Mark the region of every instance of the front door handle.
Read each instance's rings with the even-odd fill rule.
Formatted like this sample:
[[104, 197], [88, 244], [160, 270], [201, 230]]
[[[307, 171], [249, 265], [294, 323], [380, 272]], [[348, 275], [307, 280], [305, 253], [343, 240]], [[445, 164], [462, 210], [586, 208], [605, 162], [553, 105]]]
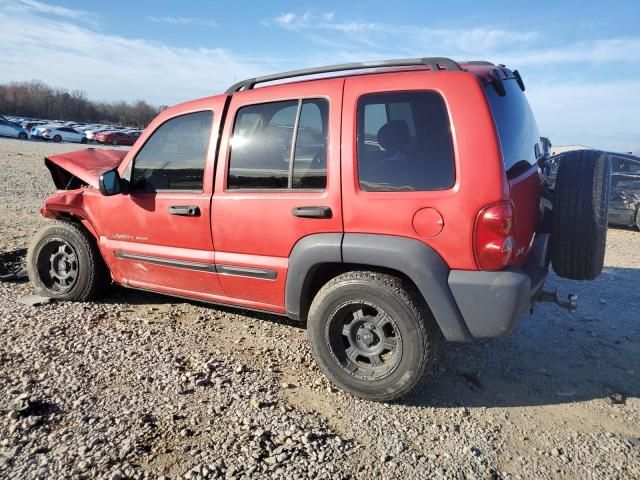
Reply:
[[304, 218], [312, 218], [327, 219], [332, 217], [332, 211], [330, 207], [326, 206], [302, 206], [293, 208], [292, 213], [293, 216]]
[[200, 209], [198, 206], [180, 205], [176, 205], [174, 206], [169, 206], [168, 210], [170, 215], [187, 216], [200, 216]]

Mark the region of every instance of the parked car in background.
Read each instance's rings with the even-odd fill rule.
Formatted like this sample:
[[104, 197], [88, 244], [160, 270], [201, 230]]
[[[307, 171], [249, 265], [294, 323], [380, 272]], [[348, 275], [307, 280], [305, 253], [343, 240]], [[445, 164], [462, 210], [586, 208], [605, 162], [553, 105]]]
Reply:
[[633, 227], [640, 230], [640, 157], [632, 155], [626, 155], [612, 154], [612, 173], [610, 207], [608, 219], [609, 224], [621, 225]]
[[29, 138], [26, 132], [21, 126], [15, 124], [7, 119], [2, 118], [0, 121], [0, 136], [12, 137], [14, 138], [25, 139]]
[[130, 146], [134, 144], [137, 139], [133, 137], [128, 134], [121, 131], [108, 131], [106, 132], [98, 133], [95, 137], [96, 141], [103, 144], [118, 145], [126, 145]]
[[93, 141], [95, 140], [95, 136], [100, 133], [110, 131], [114, 131], [113, 128], [102, 127], [98, 127], [100, 128], [90, 129], [85, 131], [84, 134], [88, 140], [89, 141]]
[[[630, 154], [607, 152], [611, 159], [611, 178], [610, 199], [608, 215], [608, 224], [630, 227], [640, 229], [640, 157]], [[587, 150], [591, 150], [590, 149], [567, 150], [551, 157], [547, 163], [549, 169], [549, 173], [544, 184], [549, 188], [554, 188], [558, 167], [561, 161], [568, 156], [571, 152]]]
[[44, 131], [48, 129], [50, 130], [56, 128], [63, 127], [58, 123], [46, 123], [42, 124], [33, 126], [29, 132], [29, 137], [33, 139], [38, 139], [45, 140]]
[[44, 125], [48, 122], [42, 121], [35, 121], [31, 120], [33, 121], [26, 121], [22, 123], [22, 126], [25, 130], [25, 132], [29, 133], [34, 126], [43, 125]]
[[88, 141], [84, 134], [70, 127], [61, 126], [56, 128], [45, 128], [43, 131], [43, 138], [52, 140], [55, 142], [59, 142], [64, 141], [68, 142], [85, 143]]

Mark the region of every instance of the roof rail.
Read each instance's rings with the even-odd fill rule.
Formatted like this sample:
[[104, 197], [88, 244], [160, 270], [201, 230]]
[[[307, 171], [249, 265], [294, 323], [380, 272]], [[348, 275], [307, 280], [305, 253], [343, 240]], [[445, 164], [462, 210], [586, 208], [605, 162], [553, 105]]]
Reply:
[[461, 71], [462, 69], [458, 63], [448, 58], [442, 57], [435, 57], [431, 58], [417, 58], [386, 60], [342, 64], [290, 71], [286, 72], [247, 79], [236, 83], [225, 92], [229, 94], [245, 90], [253, 89], [256, 84], [296, 77], [336, 72], [365, 69], [416, 66], [426, 66], [430, 67], [434, 70]]
[[489, 66], [495, 66], [492, 62], [486, 61], [465, 61], [463, 62], [459, 62], [465, 65], [470, 65]]

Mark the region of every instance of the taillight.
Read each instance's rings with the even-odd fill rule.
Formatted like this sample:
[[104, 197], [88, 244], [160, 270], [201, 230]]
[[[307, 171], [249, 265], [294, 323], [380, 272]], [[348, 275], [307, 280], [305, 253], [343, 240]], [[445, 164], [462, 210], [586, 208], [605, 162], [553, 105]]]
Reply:
[[512, 254], [515, 249], [515, 241], [512, 235], [514, 224], [514, 212], [512, 202], [504, 201], [486, 207], [479, 212], [476, 220], [474, 238], [475, 257], [479, 270], [499, 270], [507, 266], [512, 258]]

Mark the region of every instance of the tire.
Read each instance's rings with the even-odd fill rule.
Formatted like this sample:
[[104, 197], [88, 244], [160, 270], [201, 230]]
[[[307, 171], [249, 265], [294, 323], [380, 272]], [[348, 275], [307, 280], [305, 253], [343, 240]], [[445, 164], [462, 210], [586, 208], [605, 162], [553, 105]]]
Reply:
[[635, 228], [638, 230], [640, 230], [640, 208], [636, 211], [635, 220]]
[[88, 139], [85, 137], [82, 138], [80, 143], [82, 144], [86, 144], [88, 143]]
[[[315, 297], [309, 310], [307, 332], [314, 356], [319, 367], [336, 386], [356, 396], [373, 401], [392, 401], [409, 393], [418, 383], [434, 362], [440, 338], [440, 333], [428, 308], [412, 284], [395, 276], [368, 271], [354, 271], [339, 275], [323, 286]], [[382, 364], [375, 368], [374, 357]], [[388, 350], [383, 345], [390, 345]]]
[[110, 275], [95, 242], [94, 238], [79, 224], [69, 222], [57, 221], [47, 226], [38, 232], [30, 245], [27, 255], [27, 269], [29, 278], [39, 293], [45, 296], [61, 300], [76, 301], [85, 301], [93, 299], [101, 295], [110, 282]]
[[112, 143], [113, 146], [117, 146], [118, 145], [118, 141], [117, 140], [113, 140]]
[[556, 273], [562, 277], [577, 280], [594, 280], [601, 272], [603, 267], [608, 223], [608, 211], [611, 177], [611, 168], [609, 156], [603, 152], [595, 150], [568, 151], [560, 160], [555, 185], [553, 223], [551, 241], [551, 262]]
[[28, 135], [24, 132], [19, 132], [18, 137], [18, 139], [22, 140], [26, 140], [28, 137]]
[[60, 135], [55, 135], [53, 138], [54, 142], [59, 143], [60, 143], [62, 139]]

